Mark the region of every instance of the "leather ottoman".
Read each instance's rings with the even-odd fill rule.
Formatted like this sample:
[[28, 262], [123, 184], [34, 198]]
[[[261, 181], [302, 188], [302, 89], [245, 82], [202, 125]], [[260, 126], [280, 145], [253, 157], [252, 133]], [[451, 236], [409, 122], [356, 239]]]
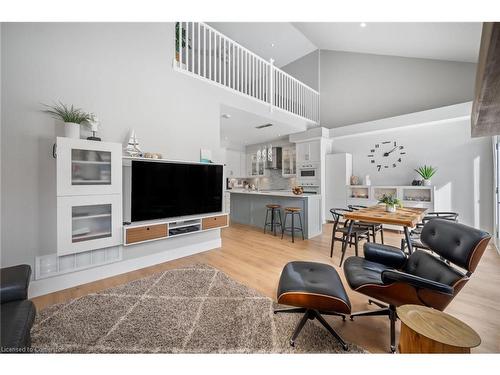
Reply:
[[295, 306], [295, 308], [289, 309], [278, 309], [273, 312], [278, 313], [305, 313], [295, 330], [290, 340], [290, 344], [294, 346], [297, 337], [308, 319], [317, 319], [342, 345], [345, 351], [347, 349], [347, 345], [343, 340], [327, 322], [322, 315], [334, 315], [342, 317], [345, 321], [345, 314], [351, 314], [351, 305], [348, 297], [341, 280], [336, 270], [331, 266], [323, 263], [296, 261], [287, 264], [282, 271], [277, 292], [277, 302], [284, 305]]

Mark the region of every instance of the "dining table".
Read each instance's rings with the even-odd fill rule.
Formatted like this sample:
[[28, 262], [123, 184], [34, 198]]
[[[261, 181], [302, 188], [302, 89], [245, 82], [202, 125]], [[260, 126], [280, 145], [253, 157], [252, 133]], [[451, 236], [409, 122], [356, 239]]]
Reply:
[[[380, 204], [345, 213], [344, 217], [346, 221], [349, 221], [347, 238], [350, 238], [353, 225], [357, 222], [380, 224], [389, 224], [399, 226], [403, 228], [405, 238], [409, 254], [411, 255], [413, 251], [410, 235], [409, 228], [414, 228], [417, 224], [421, 222], [428, 208], [408, 207], [399, 207], [393, 212], [388, 212], [385, 205]], [[344, 241], [342, 249], [342, 254], [345, 254], [347, 247], [347, 241]]]

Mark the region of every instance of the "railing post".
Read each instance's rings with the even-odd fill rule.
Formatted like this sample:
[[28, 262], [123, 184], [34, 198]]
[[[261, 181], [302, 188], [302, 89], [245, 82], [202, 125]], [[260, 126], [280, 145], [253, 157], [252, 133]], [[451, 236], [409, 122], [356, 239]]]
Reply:
[[270, 112], [273, 112], [274, 102], [274, 59], [270, 59], [269, 79], [269, 86], [268, 88], [270, 108]]

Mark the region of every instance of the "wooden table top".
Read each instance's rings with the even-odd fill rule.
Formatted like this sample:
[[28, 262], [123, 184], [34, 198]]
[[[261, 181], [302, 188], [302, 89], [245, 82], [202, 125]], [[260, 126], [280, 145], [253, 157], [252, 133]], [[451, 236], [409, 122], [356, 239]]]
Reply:
[[399, 318], [404, 324], [417, 333], [435, 341], [448, 345], [466, 348], [470, 348], [478, 346], [481, 342], [480, 336], [470, 327], [461, 321], [441, 311], [424, 306], [414, 305], [404, 305], [397, 308], [397, 314]]
[[345, 219], [374, 223], [398, 225], [405, 227], [413, 227], [422, 220], [427, 210], [426, 208], [417, 208], [409, 207], [397, 208], [396, 212], [392, 213], [385, 210], [385, 205], [377, 205], [350, 212], [346, 212], [344, 215]]

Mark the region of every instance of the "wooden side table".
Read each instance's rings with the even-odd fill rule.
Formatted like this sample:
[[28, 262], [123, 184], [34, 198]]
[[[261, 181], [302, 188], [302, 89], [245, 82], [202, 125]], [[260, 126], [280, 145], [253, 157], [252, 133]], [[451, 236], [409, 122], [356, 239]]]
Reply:
[[401, 322], [401, 330], [399, 344], [399, 353], [470, 353], [470, 349], [479, 345], [481, 342], [479, 335], [469, 326], [457, 319], [441, 311], [424, 306], [414, 305], [404, 305], [397, 308], [397, 314]]

